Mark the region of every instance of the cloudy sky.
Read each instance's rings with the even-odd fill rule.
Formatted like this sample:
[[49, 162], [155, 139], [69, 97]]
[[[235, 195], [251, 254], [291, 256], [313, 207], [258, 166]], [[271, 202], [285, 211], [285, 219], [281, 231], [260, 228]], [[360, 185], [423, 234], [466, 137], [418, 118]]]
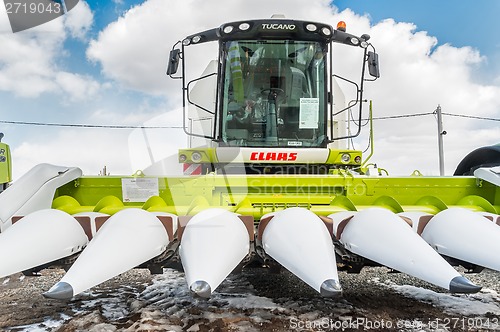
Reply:
[[[0, 129], [5, 135], [4, 141], [10, 144], [13, 156], [14, 177], [18, 177], [40, 162], [81, 167], [86, 175], [95, 175], [106, 165], [111, 174], [129, 174], [146, 166], [150, 160], [175, 154], [177, 148], [187, 145], [187, 139], [178, 128], [150, 129], [149, 134], [153, 141], [149, 152], [137, 141], [142, 132], [128, 128], [105, 128], [109, 126], [179, 126], [180, 86], [164, 74], [168, 53], [174, 43], [187, 35], [217, 26], [226, 21], [268, 17], [277, 12], [292, 18], [313, 20], [334, 25], [341, 19], [347, 22], [348, 32], [359, 35], [368, 33], [380, 57], [382, 78], [366, 87], [366, 98], [373, 100], [375, 118], [431, 113], [440, 105], [444, 113], [500, 119], [500, 42], [496, 34], [500, 29], [500, 21], [495, 15], [500, 12], [500, 2], [494, 0], [460, 1], [336, 0], [332, 2], [323, 0], [196, 0], [100, 1], [82, 1], [65, 16], [24, 32], [12, 33], [4, 6], [0, 6]], [[375, 154], [371, 160], [395, 175], [410, 175], [415, 168], [428, 175], [439, 175], [437, 151], [437, 126], [435, 116], [431, 114], [425, 116], [375, 120]], [[444, 138], [446, 175], [451, 175], [461, 158], [477, 147], [500, 143], [500, 122], [444, 115], [443, 120], [447, 134]], [[335, 63], [344, 75], [358, 75], [361, 58], [339, 50]], [[366, 127], [363, 135], [354, 142], [356, 148], [364, 150], [368, 144]], [[51, 126], [47, 124], [84, 124], [104, 127]]]

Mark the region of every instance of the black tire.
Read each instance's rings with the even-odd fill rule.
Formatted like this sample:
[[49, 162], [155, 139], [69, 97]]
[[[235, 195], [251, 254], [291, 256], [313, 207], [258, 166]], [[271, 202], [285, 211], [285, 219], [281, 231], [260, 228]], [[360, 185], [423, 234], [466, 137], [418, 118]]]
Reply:
[[478, 148], [467, 155], [459, 164], [456, 169], [454, 173], [455, 176], [469, 175], [473, 175], [473, 173], [477, 168], [484, 167], [491, 167], [500, 165], [500, 144], [498, 145]]

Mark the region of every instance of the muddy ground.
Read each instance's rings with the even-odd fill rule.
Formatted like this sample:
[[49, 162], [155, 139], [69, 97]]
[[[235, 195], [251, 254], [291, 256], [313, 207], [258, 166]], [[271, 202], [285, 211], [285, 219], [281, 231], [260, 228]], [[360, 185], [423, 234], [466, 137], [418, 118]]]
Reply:
[[[42, 295], [65, 274], [63, 270], [44, 270], [40, 277], [25, 277], [20, 274], [14, 275], [0, 282], [0, 328], [5, 331], [192, 331], [367, 331], [500, 331], [498, 316], [500, 312], [500, 273], [489, 271], [466, 276], [486, 288], [478, 298], [446, 295], [441, 289], [403, 274], [389, 272], [383, 268], [365, 268], [360, 275], [341, 272], [339, 276], [344, 290], [342, 298], [328, 299], [320, 297], [316, 292], [285, 270], [278, 274], [269, 273], [265, 268], [245, 269], [240, 275], [232, 275], [222, 284], [209, 301], [193, 299], [188, 292], [182, 273], [167, 269], [163, 275], [153, 276], [146, 270], [134, 270], [112, 279], [79, 295], [67, 302], [45, 299]], [[414, 285], [409, 290], [416, 292], [417, 296], [398, 291], [398, 285]], [[470, 310], [487, 304], [486, 309]], [[425, 290], [432, 290], [429, 295]]]

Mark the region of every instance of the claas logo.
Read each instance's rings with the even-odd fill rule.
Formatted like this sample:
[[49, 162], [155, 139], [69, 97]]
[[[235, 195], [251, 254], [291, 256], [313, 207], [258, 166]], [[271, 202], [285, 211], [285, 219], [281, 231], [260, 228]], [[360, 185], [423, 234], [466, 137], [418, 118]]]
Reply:
[[252, 152], [250, 158], [250, 160], [255, 161], [295, 161], [297, 158], [297, 153], [293, 152], [292, 153], [282, 152]]

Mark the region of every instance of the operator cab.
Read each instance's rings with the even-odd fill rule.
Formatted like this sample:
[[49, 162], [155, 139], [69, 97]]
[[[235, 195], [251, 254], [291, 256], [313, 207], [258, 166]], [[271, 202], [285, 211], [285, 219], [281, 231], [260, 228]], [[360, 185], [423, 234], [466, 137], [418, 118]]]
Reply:
[[[183, 81], [184, 130], [189, 135], [203, 138], [215, 143], [215, 148], [219, 151], [224, 148], [238, 148], [244, 162], [254, 162], [257, 155], [273, 156], [271, 149], [279, 149], [283, 155], [290, 152], [298, 156], [294, 163], [315, 164], [336, 163], [331, 157], [330, 143], [336, 140], [350, 138], [359, 134], [350, 135], [344, 131], [334, 133], [335, 116], [348, 109], [334, 109], [333, 104], [335, 85], [334, 76], [354, 85], [357, 91], [356, 102], [361, 107], [364, 75], [366, 63], [372, 76], [378, 77], [378, 59], [375, 52], [367, 52], [369, 35], [357, 37], [339, 29], [333, 29], [330, 25], [306, 21], [273, 18], [266, 20], [249, 20], [224, 24], [220, 27], [189, 36], [181, 42], [181, 50], [175, 48], [171, 51], [167, 74]], [[337, 43], [364, 48], [362, 76], [360, 85], [332, 73], [332, 43]], [[201, 77], [186, 82], [186, 47], [218, 40], [219, 46], [218, 58], [212, 70], [205, 71]], [[205, 152], [206, 158], [197, 162], [229, 162], [220, 158], [223, 153]], [[211, 84], [215, 90], [213, 102], [196, 101], [195, 94], [207, 99], [206, 87]], [[173, 76], [177, 70], [182, 59], [182, 74], [178, 77]], [[360, 157], [357, 162], [349, 160], [343, 164], [359, 165]], [[286, 157], [276, 160], [265, 157], [266, 161], [273, 162], [282, 161]], [[196, 124], [202, 129], [196, 132]], [[189, 111], [194, 107], [196, 112]], [[319, 152], [312, 157], [314, 151]], [[196, 84], [190, 89], [192, 83]]]

